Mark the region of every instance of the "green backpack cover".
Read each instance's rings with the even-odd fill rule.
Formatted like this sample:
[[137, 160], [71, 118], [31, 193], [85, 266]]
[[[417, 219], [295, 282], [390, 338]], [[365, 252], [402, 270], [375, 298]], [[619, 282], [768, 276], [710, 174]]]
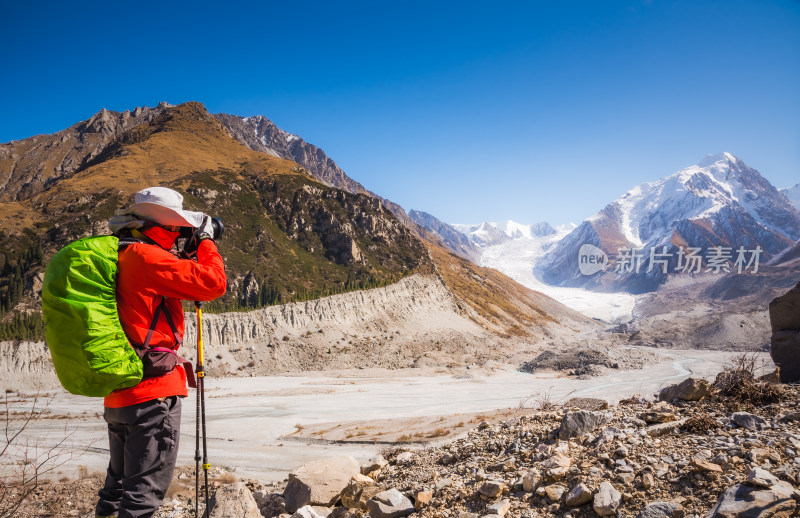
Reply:
[[80, 239], [61, 249], [47, 265], [42, 290], [42, 303], [46, 340], [57, 375], [63, 387], [73, 394], [100, 397], [106, 396], [116, 389], [131, 387], [139, 383], [143, 374], [142, 362], [127, 339], [117, 314], [116, 287], [119, 242], [116, 236], [100, 236]]

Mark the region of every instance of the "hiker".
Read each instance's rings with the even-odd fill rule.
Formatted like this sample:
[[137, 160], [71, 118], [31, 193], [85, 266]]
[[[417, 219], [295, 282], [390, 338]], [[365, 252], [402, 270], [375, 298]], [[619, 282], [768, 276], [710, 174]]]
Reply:
[[[192, 379], [191, 364], [185, 369], [175, 352], [182, 342], [184, 330], [184, 316], [181, 300], [208, 301], [223, 295], [226, 289], [224, 265], [213, 238], [214, 232], [211, 218], [202, 213], [182, 210], [183, 196], [176, 191], [162, 187], [152, 187], [136, 193], [134, 205], [118, 211], [109, 221], [110, 230], [120, 238], [118, 273], [116, 297], [119, 317], [127, 338], [142, 359], [144, 374], [142, 381], [132, 387], [113, 391], [104, 400], [104, 418], [108, 425], [110, 461], [104, 486], [99, 492], [99, 500], [95, 511], [97, 517], [151, 517], [160, 506], [171, 482], [177, 457], [180, 427], [181, 399], [187, 396], [187, 374]], [[188, 238], [180, 257], [174, 249], [180, 229], [194, 226], [193, 236]]]

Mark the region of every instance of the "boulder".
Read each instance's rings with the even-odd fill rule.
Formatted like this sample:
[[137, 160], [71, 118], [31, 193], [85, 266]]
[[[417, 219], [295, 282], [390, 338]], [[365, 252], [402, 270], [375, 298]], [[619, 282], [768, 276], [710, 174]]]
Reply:
[[679, 503], [671, 502], [654, 502], [649, 504], [640, 511], [637, 518], [681, 518], [685, 515], [682, 507]]
[[388, 461], [380, 454], [376, 456], [371, 458], [364, 464], [360, 467], [361, 474], [369, 476], [369, 474], [382, 469], [388, 465]]
[[478, 493], [488, 498], [494, 498], [500, 495], [506, 489], [506, 485], [504, 482], [496, 480], [487, 480], [478, 488]]
[[504, 499], [493, 504], [487, 507], [487, 515], [497, 515], [502, 517], [506, 515], [510, 508], [511, 504], [509, 500]]
[[371, 478], [361, 474], [357, 474], [351, 478], [347, 486], [341, 491], [340, 496], [342, 505], [348, 508], [353, 509], [367, 510], [366, 504], [368, 500], [384, 489]]
[[746, 412], [736, 412], [732, 414], [731, 419], [736, 425], [751, 431], [757, 431], [763, 429], [767, 424], [763, 418]]
[[680, 428], [688, 419], [685, 418], [680, 420], [658, 424], [653, 425], [646, 427], [646, 432], [649, 436], [654, 437], [659, 437], [670, 433]]
[[775, 364], [779, 366], [780, 380], [784, 383], [790, 383], [800, 381], [800, 282], [795, 287], [783, 295], [772, 300], [769, 305], [769, 312], [772, 331], [770, 354]]
[[354, 476], [360, 475], [360, 465], [354, 458], [347, 456], [322, 459], [302, 465], [289, 475], [289, 481], [284, 492], [285, 504], [288, 511], [293, 512], [306, 505], [312, 505], [329, 506], [334, 504], [343, 490]]
[[691, 465], [699, 471], [703, 472], [707, 472], [722, 473], [723, 471], [722, 467], [717, 464], [710, 462], [703, 458], [698, 456], [694, 456], [691, 460]]
[[770, 451], [765, 448], [752, 448], [747, 452], [746, 457], [748, 459], [752, 462], [756, 464], [760, 464], [764, 462], [770, 455]]
[[564, 494], [566, 492], [566, 488], [563, 486], [558, 484], [555, 484], [544, 487], [545, 493], [550, 500], [554, 502], [558, 502]]
[[782, 481], [768, 489], [759, 488], [744, 484], [738, 484], [731, 487], [722, 494], [714, 507], [706, 516], [710, 518], [764, 518], [768, 517], [781, 518], [791, 517], [796, 507], [796, 501], [792, 498], [793, 488], [787, 483]]
[[593, 509], [600, 516], [614, 516], [621, 503], [622, 494], [615, 489], [611, 483], [605, 481], [600, 484], [597, 492], [594, 496]]
[[419, 490], [414, 495], [414, 505], [416, 510], [419, 511], [420, 510], [429, 504], [433, 497], [433, 492], [428, 490]]
[[566, 499], [566, 506], [575, 507], [583, 505], [591, 501], [593, 496], [592, 490], [583, 483], [579, 483], [568, 492]]
[[250, 491], [243, 482], [236, 482], [229, 485], [224, 485], [216, 490], [209, 502], [210, 513], [205, 514], [208, 518], [262, 518], [257, 504]]
[[314, 506], [306, 505], [297, 510], [296, 512], [291, 515], [291, 518], [327, 518], [331, 514], [333, 510], [327, 507]]
[[370, 518], [399, 518], [410, 515], [416, 511], [411, 501], [396, 489], [391, 489], [377, 494], [367, 502], [367, 506]]
[[712, 388], [710, 383], [705, 380], [691, 377], [678, 384], [666, 387], [659, 392], [659, 400], [670, 402], [675, 400], [690, 401], [698, 401], [712, 394]]
[[565, 440], [574, 437], [579, 437], [595, 429], [611, 420], [611, 414], [603, 412], [580, 410], [566, 413], [563, 417], [558, 432], [559, 439]]
[[571, 466], [571, 461], [570, 457], [562, 453], [556, 453], [542, 463], [541, 467], [545, 469], [547, 476], [554, 480], [559, 480], [565, 477]]
[[779, 483], [780, 479], [768, 471], [756, 466], [755, 468], [751, 469], [747, 476], [746, 482], [750, 485], [756, 487], [769, 488]]
[[524, 492], [533, 493], [541, 481], [541, 475], [538, 470], [532, 469], [523, 475], [522, 484]]

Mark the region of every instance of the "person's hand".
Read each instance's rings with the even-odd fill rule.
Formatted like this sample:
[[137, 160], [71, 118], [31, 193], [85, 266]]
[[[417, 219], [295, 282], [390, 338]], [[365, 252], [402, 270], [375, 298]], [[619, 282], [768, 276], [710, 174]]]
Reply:
[[200, 226], [196, 228], [191, 237], [187, 239], [186, 243], [184, 245], [183, 252], [187, 257], [191, 258], [195, 257], [200, 243], [201, 242], [207, 239], [213, 239], [213, 230], [212, 221], [209, 216], [205, 215]]
[[214, 230], [213, 229], [212, 218], [206, 215], [204, 215], [203, 221], [200, 227], [196, 228], [195, 234], [201, 237], [201, 240], [206, 239], [213, 239]]

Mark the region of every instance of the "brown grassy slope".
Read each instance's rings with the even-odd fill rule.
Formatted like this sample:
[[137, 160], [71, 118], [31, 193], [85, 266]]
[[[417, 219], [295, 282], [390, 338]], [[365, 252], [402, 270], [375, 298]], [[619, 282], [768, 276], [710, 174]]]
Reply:
[[569, 325], [572, 321], [584, 325], [595, 325], [594, 321], [541, 293], [528, 289], [495, 269], [478, 266], [434, 244], [426, 243], [439, 273], [452, 292], [476, 313], [473, 318], [479, 323], [505, 335], [525, 335], [531, 327], [540, 327], [549, 324], [560, 324]]

